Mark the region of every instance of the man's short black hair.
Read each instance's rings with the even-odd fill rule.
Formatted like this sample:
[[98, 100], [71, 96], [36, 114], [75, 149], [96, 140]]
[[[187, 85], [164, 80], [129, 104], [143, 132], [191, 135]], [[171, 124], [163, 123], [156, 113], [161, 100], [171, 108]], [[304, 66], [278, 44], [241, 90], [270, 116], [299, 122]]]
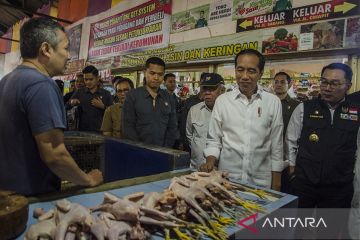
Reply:
[[148, 58], [145, 64], [145, 68], [149, 68], [150, 64], [159, 65], [164, 67], [165, 70], [165, 63], [161, 58], [157, 57], [151, 57], [149, 58]]
[[75, 81], [77, 80], [73, 79], [71, 81], [70, 79], [70, 84], [73, 83], [77, 82]]
[[167, 79], [167, 78], [172, 77], [176, 78], [174, 77], [176, 77], [175, 74], [171, 73], [168, 73], [164, 75], [164, 81], [168, 80]]
[[61, 93], [62, 95], [64, 91], [64, 82], [63, 81], [59, 79], [56, 79], [54, 80], [58, 87]]
[[99, 75], [99, 71], [98, 70], [95, 66], [91, 65], [87, 66], [82, 70], [83, 75], [84, 74], [86, 74], [90, 73], [94, 75], [94, 76], [98, 76]]
[[123, 82], [127, 82], [132, 90], [134, 88], [134, 84], [132, 80], [128, 78], [124, 77], [121, 77], [117, 82], [115, 86], [116, 89], [117, 85]]
[[112, 84], [114, 84], [118, 82], [118, 81], [124, 77], [120, 76], [115, 76], [111, 81]]
[[286, 78], [289, 85], [291, 81], [291, 79], [290, 75], [285, 72], [281, 71], [281, 72], [276, 73], [274, 77], [274, 80], [277, 76], [281, 75], [286, 76]]
[[352, 81], [353, 72], [351, 68], [347, 65], [342, 63], [332, 63], [324, 67], [323, 68], [321, 72], [321, 76], [323, 76], [324, 71], [327, 69], [333, 70], [337, 69], [342, 70], [345, 74], [345, 79], [350, 82]]
[[22, 58], [36, 58], [39, 53], [40, 46], [45, 42], [49, 43], [55, 50], [60, 40], [58, 36], [57, 29], [64, 32], [64, 28], [57, 22], [49, 18], [45, 17], [40, 17], [38, 18], [32, 18], [23, 24], [20, 30], [20, 52]]
[[237, 65], [237, 60], [239, 56], [244, 55], [253, 55], [257, 56], [259, 61], [258, 66], [258, 67], [261, 73], [264, 69], [265, 63], [265, 58], [259, 51], [252, 49], [249, 48], [241, 51], [236, 55], [235, 60], [235, 68]]

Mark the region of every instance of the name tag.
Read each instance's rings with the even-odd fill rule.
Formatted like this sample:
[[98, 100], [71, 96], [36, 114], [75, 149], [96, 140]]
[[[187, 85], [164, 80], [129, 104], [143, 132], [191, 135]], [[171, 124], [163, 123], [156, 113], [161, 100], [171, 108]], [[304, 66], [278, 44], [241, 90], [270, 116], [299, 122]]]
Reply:
[[322, 119], [325, 117], [322, 115], [315, 115], [311, 114], [310, 113], [309, 118]]
[[348, 114], [340, 113], [340, 119], [346, 120], [357, 121], [358, 121], [358, 116], [353, 114]]

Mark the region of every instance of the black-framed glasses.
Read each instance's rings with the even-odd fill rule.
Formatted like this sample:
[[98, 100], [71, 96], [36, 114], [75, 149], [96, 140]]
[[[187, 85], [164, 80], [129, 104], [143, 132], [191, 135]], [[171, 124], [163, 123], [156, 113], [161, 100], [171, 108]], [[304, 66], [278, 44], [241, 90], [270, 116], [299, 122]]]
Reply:
[[324, 88], [328, 86], [329, 86], [334, 89], [340, 87], [342, 85], [346, 84], [346, 80], [344, 83], [342, 80], [336, 80], [338, 79], [331, 80], [321, 77], [320, 80], [320, 87]]

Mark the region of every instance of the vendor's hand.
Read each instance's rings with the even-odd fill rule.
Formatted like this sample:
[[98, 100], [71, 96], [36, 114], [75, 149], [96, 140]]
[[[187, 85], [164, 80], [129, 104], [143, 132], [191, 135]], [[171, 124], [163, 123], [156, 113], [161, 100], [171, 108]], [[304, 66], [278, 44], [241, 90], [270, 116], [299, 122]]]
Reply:
[[101, 99], [98, 97], [94, 98], [91, 100], [91, 105], [97, 108], [104, 109], [105, 109], [105, 106]]
[[78, 99], [71, 99], [70, 102], [71, 107], [72, 106], [79, 105], [80, 104], [80, 100]]
[[210, 172], [214, 170], [215, 168], [216, 162], [216, 158], [213, 156], [210, 156], [206, 157], [206, 163], [205, 163], [201, 165], [200, 164], [199, 171], [206, 172]]
[[99, 185], [103, 182], [103, 177], [102, 172], [97, 169], [94, 169], [92, 170], [87, 174], [90, 178], [90, 187], [93, 187]]

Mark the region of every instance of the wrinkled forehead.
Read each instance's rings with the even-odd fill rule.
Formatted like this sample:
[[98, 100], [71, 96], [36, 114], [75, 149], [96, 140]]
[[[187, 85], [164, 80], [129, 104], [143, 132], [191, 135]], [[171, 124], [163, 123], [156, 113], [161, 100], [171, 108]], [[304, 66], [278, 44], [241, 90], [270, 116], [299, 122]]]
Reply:
[[130, 89], [130, 84], [128, 82], [124, 81], [125, 82], [121, 82], [116, 85], [116, 89], [120, 90], [125, 89]]
[[246, 54], [238, 56], [236, 63], [236, 67], [253, 68], [255, 68], [259, 70], [259, 66], [260, 60], [256, 55], [252, 54]]
[[340, 69], [325, 69], [325, 70], [322, 75], [322, 77], [327, 79], [330, 80], [346, 80], [345, 75], [346, 75], [344, 71]]

